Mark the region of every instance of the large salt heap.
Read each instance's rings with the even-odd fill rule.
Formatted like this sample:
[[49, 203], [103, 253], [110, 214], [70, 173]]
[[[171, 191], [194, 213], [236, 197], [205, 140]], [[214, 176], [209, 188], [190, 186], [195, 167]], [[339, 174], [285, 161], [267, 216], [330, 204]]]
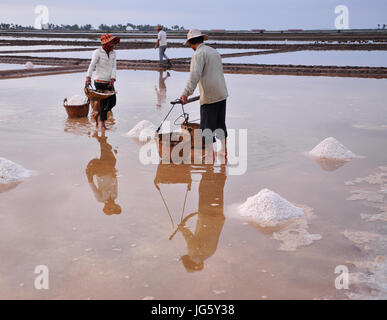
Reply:
[[155, 134], [157, 129], [155, 125], [149, 121], [147, 120], [143, 120], [139, 122], [138, 122], [135, 127], [132, 128], [126, 135], [132, 138], [137, 139], [143, 142], [147, 141], [150, 138], [154, 137]]
[[242, 204], [239, 209], [241, 216], [250, 218], [256, 222], [262, 224], [266, 224], [268, 223], [273, 224], [286, 220], [302, 216], [304, 213], [303, 209], [295, 206], [291, 203], [274, 192], [270, 190], [266, 189], [262, 189], [259, 193], [254, 196], [248, 198], [245, 203]]
[[310, 156], [317, 158], [323, 159], [342, 160], [350, 160], [356, 157], [354, 153], [348, 149], [343, 145], [336, 139], [332, 137], [328, 137], [320, 143], [312, 150], [309, 153]]
[[4, 158], [0, 158], [0, 182], [1, 184], [5, 184], [18, 181], [27, 178], [31, 176], [32, 172], [13, 162]]

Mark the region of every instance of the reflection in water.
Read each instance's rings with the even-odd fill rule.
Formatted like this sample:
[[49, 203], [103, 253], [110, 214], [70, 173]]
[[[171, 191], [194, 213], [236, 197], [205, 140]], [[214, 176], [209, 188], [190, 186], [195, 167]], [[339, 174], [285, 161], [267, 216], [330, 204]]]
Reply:
[[315, 160], [324, 171], [328, 171], [331, 172], [336, 170], [345, 165], [348, 161], [349, 160], [342, 160], [328, 159], [316, 158]]
[[159, 87], [158, 89], [156, 85], [155, 87], [155, 91], [157, 96], [157, 102], [156, 106], [159, 107], [160, 107], [166, 102], [167, 90], [166, 86], [165, 81], [169, 76], [170, 78], [170, 73], [168, 72], [166, 72], [166, 76], [164, 76], [164, 72], [165, 71], [161, 70], [159, 72]]
[[13, 182], [5, 184], [0, 183], [0, 194], [3, 193], [7, 192], [17, 187], [21, 182], [20, 181], [18, 182]]
[[[97, 132], [92, 136], [99, 142], [100, 146], [101, 154], [99, 159], [97, 158], [91, 160], [88, 164], [86, 170], [88, 181], [97, 201], [104, 203], [103, 211], [106, 215], [119, 214], [122, 212], [121, 208], [115, 201], [118, 195], [117, 172], [115, 167], [116, 163], [116, 158], [113, 149], [111, 145], [107, 141], [104, 130], [100, 137]], [[96, 179], [93, 179], [95, 175]]]
[[83, 118], [68, 118], [65, 123], [64, 130], [64, 132], [69, 133], [80, 136], [90, 134], [94, 128], [93, 124], [91, 123], [87, 117]]
[[[187, 272], [199, 271], [203, 269], [205, 260], [211, 257], [216, 251], [225, 219], [223, 211], [224, 204], [223, 194], [226, 181], [226, 166], [222, 165], [217, 167], [213, 165], [201, 165], [203, 166], [183, 164], [179, 165], [173, 164], [159, 164], [156, 177], [154, 182], [160, 192], [159, 184], [176, 184], [180, 183], [187, 184], [187, 189], [184, 200], [183, 212], [181, 217], [181, 221], [174, 233], [170, 237], [170, 241], [179, 230], [187, 243], [188, 254], [180, 257]], [[198, 211], [183, 217], [188, 192], [191, 188], [192, 180], [191, 173], [201, 175], [199, 190], [199, 198]], [[187, 221], [197, 215], [196, 229], [193, 233], [186, 225]], [[173, 226], [174, 222], [164, 198], [162, 198], [170, 216]]]

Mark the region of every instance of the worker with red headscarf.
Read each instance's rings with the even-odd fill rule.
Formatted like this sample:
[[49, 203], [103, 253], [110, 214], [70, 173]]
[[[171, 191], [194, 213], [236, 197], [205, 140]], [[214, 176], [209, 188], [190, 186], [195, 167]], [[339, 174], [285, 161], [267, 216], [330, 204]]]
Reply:
[[[97, 90], [105, 90], [114, 91], [114, 84], [116, 80], [116, 54], [113, 47], [120, 42], [120, 38], [107, 33], [101, 36], [101, 47], [95, 50], [93, 53], [92, 59], [87, 72], [86, 81], [86, 86], [90, 85], [93, 72], [95, 71], [94, 78], [94, 85]], [[96, 122], [96, 126], [98, 127], [98, 118], [100, 118], [102, 128], [106, 129], [105, 122], [107, 119], [107, 114], [116, 104], [116, 95], [114, 95], [100, 101], [95, 101], [93, 107], [93, 117]]]

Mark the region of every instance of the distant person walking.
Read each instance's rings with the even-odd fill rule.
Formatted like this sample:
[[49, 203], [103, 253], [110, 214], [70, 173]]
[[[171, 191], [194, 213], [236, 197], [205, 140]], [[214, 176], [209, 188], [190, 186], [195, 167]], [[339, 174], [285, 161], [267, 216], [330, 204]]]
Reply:
[[164, 64], [164, 57], [166, 60], [167, 64], [170, 64], [170, 60], [165, 53], [165, 52], [167, 48], [167, 35], [162, 26], [161, 25], [157, 25], [156, 29], [158, 33], [157, 41], [155, 47], [155, 48], [159, 48], [159, 55], [160, 65], [163, 66]]
[[[86, 81], [85, 85], [87, 86], [91, 84], [91, 76], [95, 70], [94, 83], [96, 90], [114, 90], [114, 84], [116, 80], [116, 54], [113, 47], [120, 42], [120, 38], [111, 35], [107, 33], [101, 36], [101, 47], [97, 49], [93, 52], [92, 59], [87, 72]], [[102, 128], [106, 130], [105, 122], [107, 119], [107, 114], [116, 104], [116, 95], [109, 97], [109, 98], [94, 102], [93, 110], [93, 117], [96, 122], [96, 126], [98, 127], [98, 118], [99, 116], [102, 123]]]
[[206, 144], [206, 149], [208, 153], [212, 153], [213, 142], [215, 142], [215, 135], [221, 142], [222, 147], [219, 154], [227, 156], [227, 148], [226, 144], [227, 132], [225, 120], [226, 116], [226, 100], [228, 96], [228, 92], [223, 71], [223, 67], [220, 54], [214, 49], [202, 43], [209, 38], [197, 29], [193, 29], [188, 32], [186, 44], [190, 46], [195, 51], [191, 59], [190, 72], [190, 76], [185, 89], [180, 98], [184, 104], [187, 103], [187, 98], [192, 95], [199, 82], [200, 96], [200, 127], [203, 132], [203, 139]]

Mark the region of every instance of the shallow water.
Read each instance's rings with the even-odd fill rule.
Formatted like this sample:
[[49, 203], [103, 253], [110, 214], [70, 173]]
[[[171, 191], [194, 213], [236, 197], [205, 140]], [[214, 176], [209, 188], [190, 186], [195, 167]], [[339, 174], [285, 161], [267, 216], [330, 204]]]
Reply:
[[223, 61], [226, 63], [273, 64], [310, 65], [353, 66], [385, 67], [387, 66], [387, 51], [298, 51], [296, 52], [292, 52], [280, 53], [265, 55], [250, 56], [231, 58], [227, 58]]
[[[127, 50], [116, 50], [117, 59], [142, 60], [159, 60], [159, 53], [158, 49], [129, 49]], [[26, 53], [16, 53], [11, 55], [26, 55], [36, 57], [50, 57], [73, 58], [91, 58], [93, 49], [89, 51], [83, 51], [61, 52], [48, 52]], [[168, 48], [166, 51], [166, 55], [170, 58], [190, 58], [194, 51], [190, 48]], [[231, 49], [218, 49], [219, 54], [231, 53], [248, 52], [257, 50]]]
[[[160, 299], [280, 299], [347, 298], [346, 292], [334, 289], [335, 267], [351, 261], [369, 259], [368, 255], [386, 255], [384, 247], [361, 248], [341, 234], [346, 230], [366, 231], [387, 235], [385, 222], [365, 222], [359, 215], [376, 213], [367, 201], [347, 201], [351, 189], [343, 183], [373, 173], [378, 166], [387, 165], [386, 141], [387, 130], [360, 129], [353, 125], [366, 124], [378, 127], [387, 124], [385, 80], [338, 78], [241, 75], [226, 75], [229, 92], [227, 123], [229, 129], [248, 128], [248, 151], [247, 174], [233, 177], [223, 166], [206, 166], [142, 165], [138, 159], [139, 144], [123, 135], [139, 121], [146, 119], [158, 125], [169, 109], [168, 102], [179, 96], [188, 74], [172, 72], [169, 78], [162, 80], [158, 72], [144, 71], [119, 71], [116, 88], [118, 103], [105, 136], [94, 134], [93, 124], [88, 120], [68, 120], [62, 105], [63, 98], [81, 93], [85, 74], [76, 74], [4, 80], [0, 89], [0, 155], [39, 173], [33, 178], [0, 190], [0, 298], [33, 299], [89, 299], [105, 298], [140, 299], [148, 295]], [[309, 221], [309, 233], [322, 234], [322, 239], [293, 251], [280, 251], [280, 241], [273, 239], [273, 230], [263, 229], [234, 218], [237, 206], [264, 188], [269, 188], [291, 202], [312, 208], [315, 217]], [[341, 166], [320, 165], [303, 154], [329, 135], [335, 137], [355, 153], [367, 157], [349, 162]], [[34, 290], [34, 268], [38, 265], [48, 265], [50, 272], [50, 290]], [[198, 118], [198, 103], [185, 107], [193, 119]], [[182, 218], [188, 217], [185, 224], [170, 240]], [[170, 119], [178, 118], [180, 112], [177, 107]]]
[[[0, 63], [0, 70], [11, 70], [22, 69], [26, 69], [25, 66], [25, 64], [14, 64]], [[45, 68], [54, 67], [56, 66], [41, 65], [37, 65], [36, 68]]]
[[[37, 46], [31, 45], [27, 46], [0, 46], [0, 53], [3, 51], [11, 51], [16, 50], [14, 51], [21, 50], [33, 50], [52, 49], [71, 49], [84, 48], [86, 47], [78, 46], [61, 46], [41, 45]], [[27, 55], [27, 53], [24, 53], [24, 55]]]

